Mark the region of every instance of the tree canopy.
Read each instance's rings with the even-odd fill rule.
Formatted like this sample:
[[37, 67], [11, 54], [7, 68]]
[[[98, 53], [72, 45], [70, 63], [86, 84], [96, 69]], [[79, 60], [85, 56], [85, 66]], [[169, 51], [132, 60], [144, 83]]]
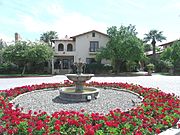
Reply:
[[152, 45], [153, 49], [153, 54], [155, 58], [156, 50], [156, 43], [157, 41], [162, 42], [162, 41], [167, 39], [165, 38], [167, 37], [163, 36], [163, 32], [162, 31], [154, 30], [150, 30], [149, 33], [145, 34], [143, 35], [145, 35], [144, 39], [144, 43], [145, 41], [146, 43], [150, 41]]
[[43, 41], [51, 46], [51, 40], [54, 39], [58, 38], [58, 36], [57, 32], [53, 31], [48, 31], [46, 32], [42, 34], [41, 33], [40, 40]]
[[46, 44], [39, 43], [35, 42], [31, 42], [19, 41], [12, 45], [7, 46], [4, 50], [3, 53], [3, 58], [7, 61], [11, 62], [19, 66], [19, 67], [23, 67], [22, 75], [24, 74], [27, 64], [30, 63], [34, 62], [35, 63], [39, 63], [47, 61], [51, 58], [53, 54], [53, 50]]
[[5, 47], [7, 46], [6, 42], [4, 42], [1, 38], [0, 40], [0, 50], [1, 50]]
[[114, 67], [115, 72], [119, 72], [121, 69], [122, 64], [126, 63], [128, 61], [138, 61], [142, 59], [144, 57], [143, 44], [141, 40], [136, 37], [137, 33], [135, 27], [136, 26], [130, 25], [128, 26], [122, 26], [119, 28], [118, 28], [115, 26], [108, 28], [107, 33], [109, 36], [109, 41], [107, 44], [106, 48], [102, 48], [97, 56], [98, 59], [106, 58], [107, 59], [111, 59]]
[[173, 43], [171, 47], [166, 48], [162, 54], [161, 55], [161, 59], [164, 60], [172, 62], [174, 65], [179, 63], [180, 65], [180, 41], [177, 41]]

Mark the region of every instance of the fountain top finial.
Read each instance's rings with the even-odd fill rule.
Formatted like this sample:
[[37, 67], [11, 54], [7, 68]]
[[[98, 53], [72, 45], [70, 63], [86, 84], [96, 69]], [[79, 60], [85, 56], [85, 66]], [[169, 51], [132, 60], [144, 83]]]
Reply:
[[79, 63], [81, 63], [81, 58], [79, 58]]
[[83, 70], [83, 66], [85, 66], [85, 63], [81, 62], [81, 58], [78, 59], [78, 62], [74, 63], [75, 67], [76, 65], [77, 70], [77, 74], [82, 74]]

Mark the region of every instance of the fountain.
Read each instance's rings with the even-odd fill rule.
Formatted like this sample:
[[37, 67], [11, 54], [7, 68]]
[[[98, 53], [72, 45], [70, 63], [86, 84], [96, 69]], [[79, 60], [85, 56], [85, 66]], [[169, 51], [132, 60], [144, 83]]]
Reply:
[[67, 78], [75, 83], [75, 87], [65, 87], [61, 88], [60, 93], [60, 99], [63, 100], [71, 102], [84, 102], [93, 100], [97, 99], [99, 94], [99, 90], [97, 88], [91, 87], [84, 87], [85, 82], [91, 79], [94, 75], [95, 74], [83, 74], [83, 68], [85, 65], [85, 63], [82, 63], [80, 58], [79, 57], [79, 62], [73, 64], [76, 66], [77, 70], [77, 74], [66, 74], [66, 76]]

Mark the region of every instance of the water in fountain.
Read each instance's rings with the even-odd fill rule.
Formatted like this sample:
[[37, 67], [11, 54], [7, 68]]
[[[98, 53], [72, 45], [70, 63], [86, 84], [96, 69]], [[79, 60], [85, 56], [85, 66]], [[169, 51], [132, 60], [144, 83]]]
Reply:
[[77, 70], [77, 74], [66, 74], [66, 76], [67, 78], [75, 83], [75, 87], [65, 87], [60, 90], [60, 99], [67, 101], [77, 102], [81, 102], [93, 100], [98, 98], [99, 90], [97, 88], [91, 87], [84, 87], [84, 83], [89, 80], [95, 75], [93, 74], [83, 74], [82, 72], [85, 65], [85, 63], [82, 63], [80, 58], [79, 57], [79, 62], [73, 64], [76, 66]]

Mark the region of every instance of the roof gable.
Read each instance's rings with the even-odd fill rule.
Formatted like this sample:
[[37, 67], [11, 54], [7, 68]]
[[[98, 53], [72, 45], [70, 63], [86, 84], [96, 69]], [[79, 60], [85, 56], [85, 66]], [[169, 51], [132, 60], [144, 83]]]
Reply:
[[93, 30], [80, 34], [73, 36], [70, 38], [75, 38], [81, 36], [94, 32], [95, 32], [108, 37], [108, 35], [104, 33], [94, 30]]
[[175, 40], [170, 42], [159, 45], [160, 46], [166, 46], [172, 44], [177, 41], [180, 41], [180, 38], [179, 40]]

